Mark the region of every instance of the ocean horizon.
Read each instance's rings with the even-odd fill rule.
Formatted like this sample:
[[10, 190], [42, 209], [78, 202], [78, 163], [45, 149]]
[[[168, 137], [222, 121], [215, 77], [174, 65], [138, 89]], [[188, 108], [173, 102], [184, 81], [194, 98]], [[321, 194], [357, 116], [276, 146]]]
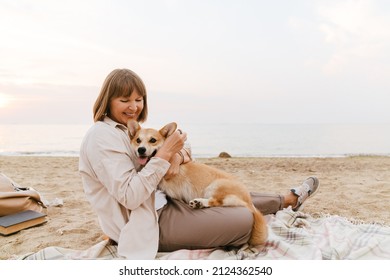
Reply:
[[[188, 141], [191, 145], [193, 156], [197, 158], [205, 158], [216, 157], [223, 151], [234, 157], [340, 157], [362, 155], [369, 155], [390, 156], [390, 124], [183, 124], [179, 127], [188, 134]], [[67, 156], [78, 157], [80, 145], [83, 137], [91, 125], [0, 125], [0, 156]], [[152, 127], [156, 126], [146, 124], [145, 126]]]

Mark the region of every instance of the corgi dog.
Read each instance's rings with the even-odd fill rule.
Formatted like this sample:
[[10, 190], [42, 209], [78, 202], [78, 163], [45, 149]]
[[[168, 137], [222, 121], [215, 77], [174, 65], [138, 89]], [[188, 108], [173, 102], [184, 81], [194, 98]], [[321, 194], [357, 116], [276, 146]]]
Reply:
[[[181, 165], [179, 173], [168, 180], [162, 179], [159, 185], [159, 189], [165, 192], [169, 197], [183, 201], [191, 207], [195, 209], [220, 206], [242, 206], [248, 208], [254, 216], [254, 223], [249, 242], [250, 246], [263, 245], [266, 241], [268, 236], [267, 225], [264, 217], [257, 208], [253, 205], [249, 192], [243, 183], [239, 182], [233, 175], [205, 164], [192, 161]], [[166, 138], [176, 131], [177, 127], [176, 123], [169, 123], [159, 130], [148, 128], [142, 128], [137, 121], [130, 120], [127, 124], [131, 144], [137, 155], [139, 163], [142, 167], [146, 165], [150, 158], [154, 156], [163, 144]]]

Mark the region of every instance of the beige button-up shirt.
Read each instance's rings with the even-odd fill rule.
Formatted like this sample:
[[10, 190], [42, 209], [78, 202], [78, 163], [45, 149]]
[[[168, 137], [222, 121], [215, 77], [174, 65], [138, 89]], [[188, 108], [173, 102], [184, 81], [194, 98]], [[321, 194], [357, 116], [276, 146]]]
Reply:
[[155, 207], [155, 193], [158, 184], [170, 167], [170, 163], [160, 158], [153, 157], [141, 171], [137, 172], [140, 167], [137, 162], [135, 152], [131, 146], [130, 141], [126, 127], [106, 117], [103, 121], [96, 122], [87, 132], [82, 142], [80, 152], [79, 169], [86, 196], [97, 214], [100, 225], [104, 233], [114, 240], [118, 242], [118, 253], [122, 256], [129, 259], [154, 259], [158, 250], [159, 234], [158, 218]]

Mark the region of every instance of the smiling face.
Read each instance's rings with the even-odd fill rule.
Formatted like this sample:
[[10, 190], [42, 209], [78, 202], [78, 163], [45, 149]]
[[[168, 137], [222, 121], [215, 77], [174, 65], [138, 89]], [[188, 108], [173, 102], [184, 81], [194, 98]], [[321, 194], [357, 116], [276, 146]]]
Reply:
[[144, 107], [144, 99], [137, 91], [133, 91], [130, 97], [118, 97], [114, 98], [110, 101], [109, 110], [108, 116], [113, 120], [126, 126], [129, 120], [137, 120], [141, 113]]
[[94, 122], [103, 121], [106, 116], [107, 116], [119, 123], [126, 125], [127, 120], [134, 119], [140, 122], [146, 121], [148, 113], [147, 94], [145, 86], [139, 76], [129, 69], [114, 69], [107, 77], [104, 82], [99, 95], [96, 100], [93, 108]]
[[159, 148], [163, 145], [165, 138], [157, 131], [153, 129], [143, 129], [138, 131], [134, 138], [131, 140], [131, 144], [134, 148], [138, 157], [138, 161], [141, 166], [144, 166], [149, 160], [152, 157], [156, 154]]
[[135, 151], [137, 155], [139, 164], [143, 166], [156, 154], [158, 150], [163, 144], [166, 138], [172, 134], [177, 128], [177, 123], [171, 123], [165, 126], [159, 130], [148, 128], [142, 128], [137, 121], [130, 120], [127, 124], [131, 144]]

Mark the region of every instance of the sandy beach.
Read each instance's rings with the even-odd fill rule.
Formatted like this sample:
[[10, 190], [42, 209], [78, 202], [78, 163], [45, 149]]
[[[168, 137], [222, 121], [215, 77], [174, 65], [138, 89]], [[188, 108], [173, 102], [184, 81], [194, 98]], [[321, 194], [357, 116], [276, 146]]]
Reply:
[[[390, 157], [363, 156], [363, 157], [323, 158], [212, 158], [196, 160], [222, 169], [232, 173], [245, 182], [251, 191], [274, 193], [286, 193], [293, 185], [299, 185], [307, 176], [317, 176], [320, 181], [320, 191], [306, 205], [304, 212], [314, 216], [326, 214], [337, 215], [360, 222], [375, 222], [390, 225], [390, 215], [388, 209], [390, 202]], [[7, 259], [37, 251], [49, 246], [56, 246], [74, 249], [85, 249], [101, 241], [103, 234], [100, 229], [95, 215], [85, 198], [78, 170], [78, 157], [8, 157], [2, 156], [0, 160], [0, 171], [22, 186], [35, 188], [49, 202], [58, 198], [63, 200], [63, 207], [51, 206], [47, 208], [48, 222], [44, 225], [28, 229], [7, 237], [0, 236], [0, 259]]]

